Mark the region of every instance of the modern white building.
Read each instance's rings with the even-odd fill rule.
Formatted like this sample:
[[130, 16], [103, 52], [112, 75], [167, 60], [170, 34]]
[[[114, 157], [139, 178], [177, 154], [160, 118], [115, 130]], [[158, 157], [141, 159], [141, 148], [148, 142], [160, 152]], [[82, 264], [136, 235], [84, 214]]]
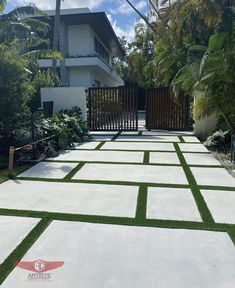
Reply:
[[[64, 61], [57, 61], [57, 66], [64, 86], [75, 87], [112, 87], [123, 86], [124, 84], [123, 80], [118, 76], [112, 68], [112, 58], [123, 56], [124, 52], [118, 39], [105, 13], [103, 12], [93, 13], [87, 8], [82, 8], [78, 9], [69, 9], [61, 10], [61, 17], [60, 32], [59, 49], [64, 57]], [[52, 39], [53, 31], [53, 26], [55, 14], [55, 10], [46, 12], [50, 18], [51, 30], [49, 33]], [[52, 60], [48, 59], [41, 59], [39, 62], [40, 68], [47, 68], [51, 67]]]

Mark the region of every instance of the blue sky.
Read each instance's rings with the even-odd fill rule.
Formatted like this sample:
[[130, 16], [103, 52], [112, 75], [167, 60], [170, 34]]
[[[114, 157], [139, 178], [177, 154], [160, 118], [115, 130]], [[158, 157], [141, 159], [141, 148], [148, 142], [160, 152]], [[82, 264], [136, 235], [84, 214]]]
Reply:
[[[130, 41], [134, 38], [134, 27], [138, 20], [138, 16], [128, 4], [125, 0], [64, 0], [62, 3], [62, 8], [72, 8], [87, 7], [94, 11], [105, 11], [116, 32], [120, 36], [124, 36]], [[36, 4], [39, 8], [44, 9], [54, 9], [56, 0], [8, 0], [7, 12], [17, 5], [22, 5], [30, 3]], [[146, 13], [147, 11], [147, 0], [132, 0], [132, 2], [141, 12]]]

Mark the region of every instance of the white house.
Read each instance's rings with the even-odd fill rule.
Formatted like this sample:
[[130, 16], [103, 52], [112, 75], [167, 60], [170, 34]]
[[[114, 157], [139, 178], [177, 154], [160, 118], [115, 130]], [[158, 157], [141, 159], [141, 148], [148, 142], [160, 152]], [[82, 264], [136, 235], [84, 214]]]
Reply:
[[[76, 87], [110, 87], [123, 86], [124, 84], [123, 80], [112, 70], [112, 58], [115, 57], [123, 56], [124, 52], [118, 39], [105, 13], [103, 12], [93, 13], [87, 8], [81, 8], [77, 9], [69, 9], [61, 10], [61, 23], [60, 32], [59, 49], [64, 57], [64, 62], [57, 61], [57, 65], [61, 78], [65, 86]], [[51, 26], [50, 34], [52, 39], [55, 10], [50, 11], [46, 11], [49, 17]], [[41, 59], [39, 62], [40, 68], [50, 68], [52, 60], [48, 59]]]

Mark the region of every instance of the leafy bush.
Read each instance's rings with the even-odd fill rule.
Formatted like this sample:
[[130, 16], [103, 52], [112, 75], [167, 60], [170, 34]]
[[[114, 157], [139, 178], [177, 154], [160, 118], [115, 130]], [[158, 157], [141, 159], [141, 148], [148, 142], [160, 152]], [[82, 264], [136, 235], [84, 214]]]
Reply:
[[19, 57], [13, 52], [0, 44], [0, 121], [2, 124], [3, 135], [4, 133], [7, 138], [9, 133], [14, 127], [16, 122], [17, 122], [16, 118], [20, 115], [28, 111], [27, 102], [30, 98], [32, 94], [33, 90], [30, 80], [29, 74], [26, 69], [26, 63], [23, 59]]
[[221, 130], [217, 131], [207, 138], [207, 139], [204, 144], [206, 147], [212, 150], [222, 150], [224, 151], [230, 149], [231, 141], [231, 132], [229, 131], [224, 131]]
[[[74, 145], [74, 143], [78, 143], [83, 141], [83, 136], [88, 133], [86, 122], [82, 120], [81, 114], [81, 110], [75, 107], [70, 111], [62, 111], [51, 118], [44, 118], [43, 113], [35, 113], [34, 120], [34, 126], [35, 142], [44, 139], [44, 138], [53, 137], [37, 144], [37, 155], [38, 157], [43, 154], [49, 157], [54, 157], [59, 155], [58, 150], [62, 149], [66, 149]], [[18, 122], [15, 130], [13, 130], [11, 137], [11, 142], [17, 147], [25, 145], [32, 143], [32, 134], [29, 116], [27, 118], [25, 115], [23, 122]], [[26, 158], [32, 157], [32, 151], [21, 151], [20, 156], [22, 162]]]

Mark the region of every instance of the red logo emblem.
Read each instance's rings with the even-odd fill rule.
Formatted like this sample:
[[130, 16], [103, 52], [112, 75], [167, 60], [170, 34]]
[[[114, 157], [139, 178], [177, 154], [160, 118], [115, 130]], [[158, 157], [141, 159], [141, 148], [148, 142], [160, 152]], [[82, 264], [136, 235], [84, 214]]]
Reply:
[[43, 273], [51, 270], [56, 269], [64, 265], [64, 261], [51, 261], [37, 260], [35, 261], [21, 261], [16, 264], [16, 267], [38, 273]]

